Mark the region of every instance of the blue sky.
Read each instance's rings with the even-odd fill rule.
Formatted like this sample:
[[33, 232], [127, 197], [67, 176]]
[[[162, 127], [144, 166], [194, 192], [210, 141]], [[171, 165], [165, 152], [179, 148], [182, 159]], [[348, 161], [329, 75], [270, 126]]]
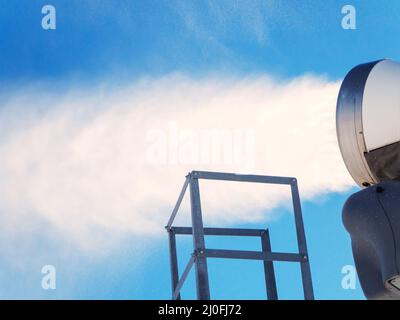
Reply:
[[290, 77], [308, 72], [326, 74], [334, 78], [341, 78], [349, 68], [361, 61], [368, 61], [377, 57], [397, 57], [399, 45], [396, 40], [398, 6], [396, 1], [369, 1], [368, 6], [362, 1], [351, 2], [357, 9], [357, 30], [345, 33], [341, 26], [341, 7], [348, 2], [340, 1], [295, 1], [296, 5], [287, 1], [219, 1], [211, 5], [206, 1], [95, 1], [52, 1], [57, 9], [58, 23], [56, 32], [44, 32], [40, 27], [42, 5], [49, 2], [23, 0], [18, 2], [2, 1], [1, 24], [1, 78], [4, 83], [10, 79], [69, 79], [77, 77], [86, 80], [112, 75], [118, 79], [132, 78], [153, 73], [157, 75], [178, 70], [198, 74], [206, 72], [249, 73], [273, 72], [281, 76]]
[[[0, 65], [1, 101], [8, 101], [18, 90], [39, 85], [49, 94], [68, 91], [74, 88], [90, 88], [106, 82], [109, 90], [116, 90], [142, 78], [158, 79], [178, 72], [194, 79], [235, 77], [239, 78], [271, 75], [284, 81], [307, 74], [322, 75], [330, 81], [341, 80], [349, 69], [359, 63], [387, 57], [395, 59], [399, 57], [400, 44], [398, 40], [400, 5], [399, 1], [350, 1], [357, 9], [357, 30], [344, 30], [341, 26], [341, 6], [350, 3], [343, 1], [204, 1], [51, 0], [47, 1], [31, 0], [8, 1], [0, 0]], [[38, 217], [30, 217], [29, 223], [19, 223], [12, 239], [0, 235], [1, 242], [13, 245], [1, 251], [7, 253], [7, 258], [0, 257], [1, 298], [51, 298], [162, 299], [170, 297], [170, 285], [167, 246], [167, 236], [154, 240], [138, 254], [131, 244], [142, 243], [141, 235], [123, 234], [117, 247], [101, 257], [74, 248], [67, 237], [60, 237], [51, 221]], [[349, 238], [341, 222], [341, 207], [348, 196], [357, 189], [353, 188], [341, 193], [327, 193], [302, 202], [316, 299], [363, 299], [358, 282], [355, 290], [344, 290], [341, 286], [341, 267], [353, 263]], [[216, 298], [264, 298], [262, 263], [236, 261], [210, 261], [211, 295]], [[295, 250], [293, 218], [286, 207], [273, 208], [278, 218], [269, 223], [273, 249], [278, 250]], [[278, 291], [282, 298], [297, 299], [302, 297], [297, 266], [277, 264]], [[57, 266], [57, 290], [44, 291], [40, 286], [41, 266], [49, 263]], [[54, 5], [57, 11], [57, 29], [46, 31], [41, 28], [41, 7], [46, 4]], [[227, 247], [236, 245], [256, 249], [259, 243], [210, 239], [210, 245]], [[190, 251], [191, 241], [180, 241], [181, 260], [184, 265]], [[189, 279], [183, 297], [194, 298], [193, 279]], [[25, 256], [26, 248], [32, 248], [38, 255]], [[257, 227], [266, 225], [261, 222], [244, 224]], [[27, 102], [23, 107], [28, 111], [31, 105]], [[13, 259], [25, 264], [9, 263]], [[0, 209], [4, 215], [8, 214], [4, 208]], [[180, 185], [174, 185], [177, 194]]]

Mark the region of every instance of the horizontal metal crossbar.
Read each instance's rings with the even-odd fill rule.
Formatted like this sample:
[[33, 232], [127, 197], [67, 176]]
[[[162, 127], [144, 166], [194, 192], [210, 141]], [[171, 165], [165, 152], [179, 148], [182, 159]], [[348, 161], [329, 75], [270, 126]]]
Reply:
[[193, 171], [192, 173], [193, 177], [198, 179], [221, 180], [229, 181], [246, 182], [258, 183], [277, 184], [281, 184], [290, 185], [296, 182], [296, 179], [292, 177], [265, 176], [259, 175], [250, 175], [230, 173], [213, 172], [201, 171]]
[[211, 258], [220, 258], [241, 259], [252, 260], [275, 261], [298, 262], [307, 262], [306, 256], [295, 253], [285, 253], [265, 252], [253, 251], [231, 250], [211, 249], [207, 249], [203, 252], [205, 256]]
[[184, 271], [177, 285], [176, 286], [173, 296], [173, 300], [176, 300], [180, 293], [182, 287], [195, 261], [196, 257], [195, 255], [192, 255], [186, 266]]
[[[267, 231], [264, 229], [251, 229], [231, 228], [204, 228], [204, 235], [217, 236], [242, 236], [255, 237], [259, 237]], [[193, 231], [191, 227], [171, 227], [171, 231], [178, 235], [191, 235]]]

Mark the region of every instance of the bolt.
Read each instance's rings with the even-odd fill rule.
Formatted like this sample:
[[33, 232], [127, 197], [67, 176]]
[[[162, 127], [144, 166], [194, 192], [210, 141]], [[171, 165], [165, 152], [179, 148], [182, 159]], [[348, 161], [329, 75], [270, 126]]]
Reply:
[[381, 193], [385, 190], [380, 186], [377, 186], [376, 191], [377, 193]]

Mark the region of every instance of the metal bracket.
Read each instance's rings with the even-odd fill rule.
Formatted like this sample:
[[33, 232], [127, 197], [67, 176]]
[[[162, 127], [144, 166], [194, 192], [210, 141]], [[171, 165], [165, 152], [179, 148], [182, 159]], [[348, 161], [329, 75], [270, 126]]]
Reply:
[[[210, 172], [202, 171], [193, 171], [188, 174], [175, 206], [166, 227], [169, 234], [169, 242], [172, 288], [172, 299], [181, 299], [180, 291], [193, 265], [195, 265], [197, 297], [200, 300], [210, 300], [210, 294], [207, 263], [207, 258], [220, 258], [235, 259], [258, 260], [263, 261], [266, 285], [267, 299], [276, 301], [278, 298], [273, 261], [300, 262], [304, 296], [305, 300], [313, 300], [314, 296], [307, 248], [297, 182], [296, 178], [271, 176], [249, 175], [242, 175], [231, 173]], [[201, 208], [199, 185], [199, 179], [232, 181], [290, 185], [295, 219], [296, 231], [299, 253], [288, 253], [272, 252], [268, 229], [213, 228], [205, 228], [203, 224]], [[262, 251], [226, 250], [205, 248], [204, 236], [235, 236], [260, 237]], [[179, 278], [176, 242], [176, 235], [193, 235], [193, 252], [181, 277]], [[188, 186], [190, 191], [192, 227], [176, 227], [172, 226]]]

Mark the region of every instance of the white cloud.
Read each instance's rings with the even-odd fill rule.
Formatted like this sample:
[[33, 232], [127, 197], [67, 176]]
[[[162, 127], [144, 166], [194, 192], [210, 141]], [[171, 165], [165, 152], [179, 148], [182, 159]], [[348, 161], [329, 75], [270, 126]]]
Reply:
[[[58, 230], [60, 236], [74, 242], [82, 249], [94, 248], [126, 234], [150, 236], [161, 233], [179, 193], [186, 173], [191, 170], [242, 171], [259, 174], [293, 176], [298, 178], [302, 199], [315, 199], [321, 194], [343, 191], [353, 185], [342, 161], [336, 140], [335, 127], [335, 108], [338, 84], [313, 76], [307, 76], [284, 83], [265, 77], [238, 79], [208, 77], [196, 80], [184, 76], [172, 75], [156, 80], [144, 80], [118, 90], [74, 90], [61, 94], [50, 94], [43, 90], [21, 90], [12, 94], [0, 112], [0, 195], [0, 210], [3, 216], [0, 233], [18, 232], [18, 228], [10, 228], [8, 224], [29, 223], [29, 216], [41, 218]], [[253, 185], [202, 181], [201, 188], [205, 218], [209, 224], [234, 223], [272, 218], [266, 210], [288, 203], [289, 193], [287, 188], [267, 187]], [[233, 144], [224, 144], [219, 155], [226, 156], [230, 147], [242, 149], [239, 154], [212, 162], [207, 155], [210, 145], [200, 143], [203, 135], [223, 129]], [[163, 142], [167, 143], [158, 163], [151, 152]]]

